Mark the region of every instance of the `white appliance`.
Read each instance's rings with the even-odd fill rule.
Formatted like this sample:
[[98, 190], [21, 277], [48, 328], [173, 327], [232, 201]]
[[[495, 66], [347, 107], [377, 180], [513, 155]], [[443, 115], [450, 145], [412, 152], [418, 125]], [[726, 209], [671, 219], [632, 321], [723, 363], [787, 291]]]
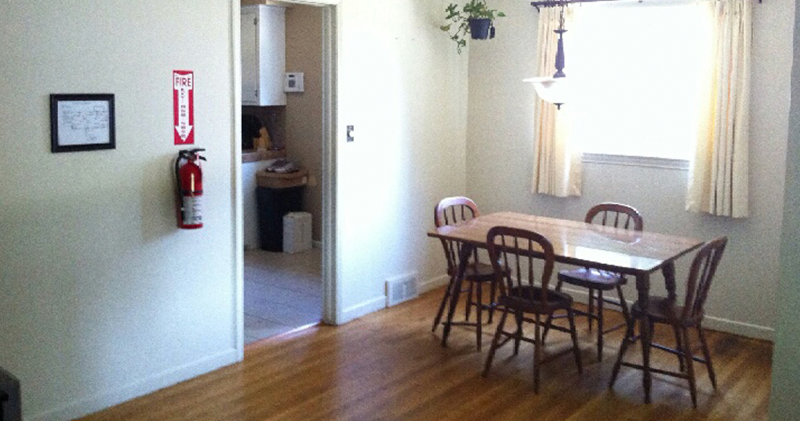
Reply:
[[310, 213], [306, 212], [290, 212], [283, 217], [283, 252], [288, 253], [296, 253], [306, 251], [312, 249], [312, 217]]

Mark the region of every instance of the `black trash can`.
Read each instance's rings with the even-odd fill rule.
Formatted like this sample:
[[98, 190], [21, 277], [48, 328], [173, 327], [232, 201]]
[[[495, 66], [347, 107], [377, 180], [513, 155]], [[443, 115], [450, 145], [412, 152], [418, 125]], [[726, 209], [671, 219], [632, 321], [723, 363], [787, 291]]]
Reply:
[[257, 196], [259, 223], [259, 233], [260, 245], [263, 250], [279, 252], [283, 251], [283, 217], [290, 212], [298, 212], [302, 210], [302, 198], [304, 186], [297, 187], [277, 188], [257, 187]]
[[22, 421], [21, 391], [19, 380], [9, 372], [0, 367], [0, 421]]
[[302, 211], [302, 204], [303, 190], [308, 181], [308, 170], [301, 167], [298, 171], [291, 173], [273, 173], [262, 171], [257, 172], [257, 198], [259, 233], [260, 246], [263, 250], [279, 252], [283, 252], [283, 218], [287, 213]]

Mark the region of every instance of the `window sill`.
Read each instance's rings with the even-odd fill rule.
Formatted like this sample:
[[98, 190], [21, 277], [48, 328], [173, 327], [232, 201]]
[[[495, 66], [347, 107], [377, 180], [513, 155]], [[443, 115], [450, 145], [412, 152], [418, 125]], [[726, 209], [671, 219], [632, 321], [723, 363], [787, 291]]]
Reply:
[[619, 155], [584, 153], [582, 156], [582, 162], [587, 163], [610, 165], [633, 166], [639, 167], [658, 168], [664, 169], [688, 171], [689, 167], [689, 161], [680, 159], [662, 158], [638, 156]]

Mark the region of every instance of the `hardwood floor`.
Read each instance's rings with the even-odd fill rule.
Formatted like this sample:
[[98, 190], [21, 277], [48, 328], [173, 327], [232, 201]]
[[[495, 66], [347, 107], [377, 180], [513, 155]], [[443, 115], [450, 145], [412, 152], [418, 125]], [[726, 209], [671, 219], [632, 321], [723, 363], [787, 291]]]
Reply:
[[[245, 361], [83, 418], [87, 420], [488, 420], [568, 420], [572, 421], [623, 420], [766, 420], [770, 387], [772, 344], [718, 332], [707, 332], [720, 388], [714, 393], [703, 365], [696, 365], [698, 376], [698, 409], [693, 411], [686, 381], [654, 374], [652, 404], [644, 405], [640, 371], [623, 368], [613, 391], [606, 388], [622, 333], [609, 334], [602, 363], [597, 363], [594, 337], [586, 329], [585, 319], [577, 320], [583, 351], [584, 374], [579, 376], [571, 355], [542, 367], [540, 395], [532, 394], [532, 346], [523, 344], [517, 357], [511, 356], [511, 345], [499, 349], [488, 379], [480, 375], [495, 326], [484, 327], [484, 353], [475, 351], [475, 332], [462, 327], [452, 329], [448, 349], [440, 346], [441, 328], [433, 335], [429, 327], [443, 291], [438, 289], [413, 301], [363, 317], [340, 327], [323, 326], [254, 343], [245, 348]], [[553, 331], [549, 336], [545, 354], [570, 346], [569, 335]], [[676, 357], [653, 349], [653, 365], [676, 370]], [[669, 331], [658, 329], [656, 339], [671, 344]], [[608, 312], [610, 326], [620, 315]], [[636, 356], [637, 346], [627, 355]]]

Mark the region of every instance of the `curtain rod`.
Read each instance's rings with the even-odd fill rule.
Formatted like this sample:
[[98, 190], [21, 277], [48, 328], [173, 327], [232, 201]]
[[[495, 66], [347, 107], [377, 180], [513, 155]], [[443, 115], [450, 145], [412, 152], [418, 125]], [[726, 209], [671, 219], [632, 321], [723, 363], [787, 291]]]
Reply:
[[[547, 0], [543, 1], [534, 1], [530, 3], [537, 11], [541, 8], [558, 7], [562, 5], [573, 4], [587, 3], [608, 2], [627, 1], [625, 0]], [[643, 3], [645, 0], [638, 0], [639, 3]], [[762, 0], [758, 0], [758, 3], [762, 3]]]
[[619, 0], [565, 0], [561, 1], [557, 0], [548, 0], [544, 1], [536, 1], [529, 3], [534, 7], [538, 9], [540, 8], [557, 7], [563, 4], [586, 3], [602, 2], [606, 2], [621, 1]]

